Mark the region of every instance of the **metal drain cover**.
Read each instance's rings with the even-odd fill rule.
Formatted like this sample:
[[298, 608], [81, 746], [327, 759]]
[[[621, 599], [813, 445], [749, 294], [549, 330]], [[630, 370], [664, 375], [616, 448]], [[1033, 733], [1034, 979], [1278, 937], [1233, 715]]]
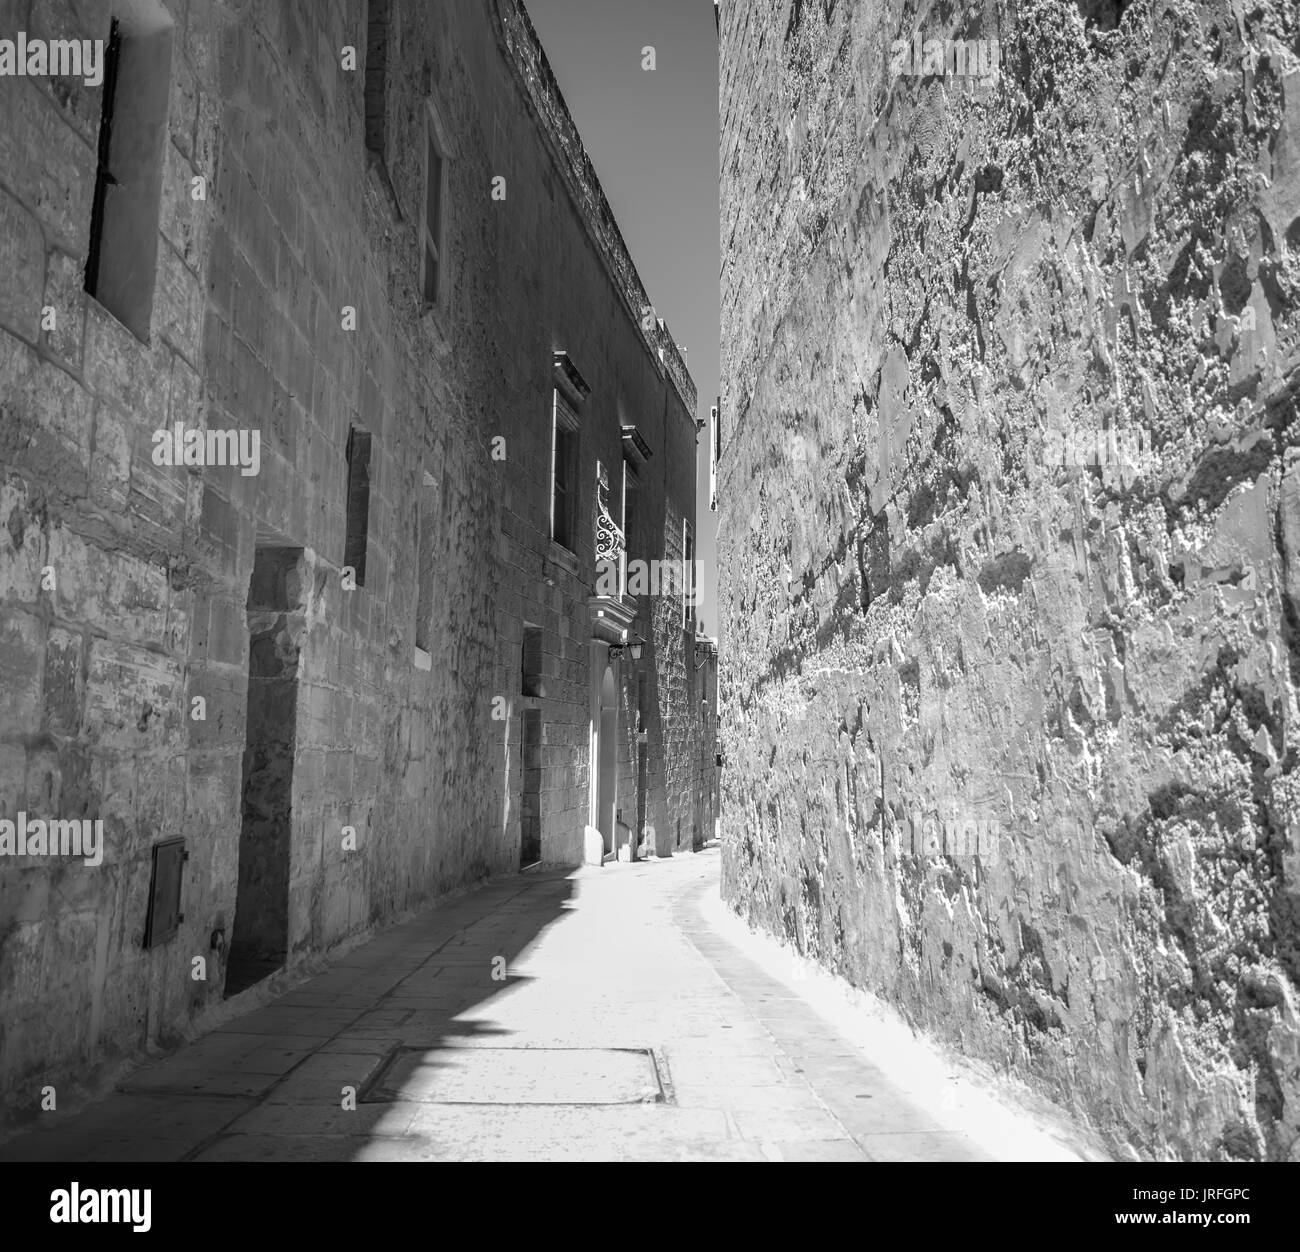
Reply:
[[456, 1104], [598, 1105], [664, 1102], [666, 1098], [653, 1052], [649, 1049], [589, 1048], [408, 1047], [399, 1047], [375, 1074], [360, 1100], [368, 1103], [401, 1102]]

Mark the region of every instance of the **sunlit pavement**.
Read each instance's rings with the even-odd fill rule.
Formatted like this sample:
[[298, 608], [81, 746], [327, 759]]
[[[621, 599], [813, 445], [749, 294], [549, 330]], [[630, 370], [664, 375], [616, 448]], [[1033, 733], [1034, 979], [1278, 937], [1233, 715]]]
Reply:
[[726, 938], [700, 906], [718, 886], [719, 853], [711, 849], [663, 860], [511, 877], [458, 896], [368, 943], [287, 995], [131, 1075], [116, 1093], [74, 1116], [54, 1114], [0, 1148], [3, 1160], [988, 1160], [973, 1141], [941, 1125], [891, 1086], [877, 1068], [793, 990]]

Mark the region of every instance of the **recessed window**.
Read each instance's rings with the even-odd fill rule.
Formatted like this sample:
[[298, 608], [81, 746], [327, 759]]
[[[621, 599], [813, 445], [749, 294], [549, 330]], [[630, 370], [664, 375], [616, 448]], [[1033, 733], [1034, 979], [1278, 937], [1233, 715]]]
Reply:
[[344, 566], [352, 568], [357, 588], [365, 585], [368, 532], [368, 511], [370, 488], [371, 435], [351, 427], [347, 447], [347, 500]]
[[367, 11], [367, 37], [364, 98], [365, 114], [365, 147], [381, 161], [387, 160], [387, 73], [389, 18], [389, 0], [369, 0]]
[[540, 627], [524, 624], [521, 651], [521, 692], [525, 697], [539, 697], [543, 694], [542, 687], [542, 631]]
[[84, 281], [85, 291], [143, 342], [148, 340], [154, 296], [164, 153], [167, 136], [173, 20], [157, 0], [116, 0], [105, 50], [97, 163]]
[[576, 512], [578, 451], [578, 425], [576, 415], [558, 388], [553, 390], [551, 536], [556, 543], [570, 550], [575, 548], [574, 536]]
[[417, 653], [423, 653], [424, 657], [417, 656], [417, 664], [432, 656], [432, 615], [433, 611], [437, 506], [436, 484], [434, 478], [426, 470], [423, 479], [418, 510], [418, 587], [415, 638]]
[[426, 306], [438, 306], [443, 303], [447, 279], [446, 222], [448, 175], [447, 160], [448, 154], [444, 132], [431, 103], [426, 118], [425, 185], [423, 213], [421, 219], [421, 284], [423, 300]]
[[394, 221], [401, 221], [404, 216], [390, 173], [392, 163], [391, 138], [395, 128], [389, 123], [392, 106], [389, 69], [397, 67], [397, 50], [401, 44], [398, 34], [398, 6], [391, 0], [368, 0], [366, 38], [363, 131], [369, 169], [376, 176], [389, 205]]

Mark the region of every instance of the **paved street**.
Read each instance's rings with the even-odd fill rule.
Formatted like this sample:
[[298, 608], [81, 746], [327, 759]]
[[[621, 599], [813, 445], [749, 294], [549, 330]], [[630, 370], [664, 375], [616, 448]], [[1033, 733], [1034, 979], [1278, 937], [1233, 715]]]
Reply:
[[511, 877], [455, 897], [368, 943], [290, 993], [128, 1077], [117, 1093], [75, 1115], [46, 1114], [33, 1130], [0, 1146], [2, 1160], [987, 1160], [973, 1141], [933, 1119], [890, 1086], [879, 1069], [788, 986], [721, 934], [701, 905], [718, 887], [718, 851], [668, 860]]

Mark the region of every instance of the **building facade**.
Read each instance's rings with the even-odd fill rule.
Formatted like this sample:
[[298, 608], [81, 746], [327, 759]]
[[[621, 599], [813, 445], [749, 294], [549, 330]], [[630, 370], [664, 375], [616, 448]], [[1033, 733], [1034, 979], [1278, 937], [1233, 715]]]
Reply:
[[[0, 868], [0, 1077], [7, 1103], [34, 1104], [40, 1084], [204, 1027], [223, 1001], [448, 889], [534, 863], [581, 864], [587, 827], [599, 832], [603, 856], [690, 847], [701, 804], [701, 717], [693, 690], [694, 614], [681, 566], [693, 558], [696, 432], [694, 387], [666, 325], [651, 306], [522, 5], [515, 0], [383, 0], [238, 6], [164, 0], [94, 0], [58, 6], [3, 0], [0, 37], [103, 41], [104, 75], [0, 75], [0, 469]], [[637, 577], [639, 564], [678, 570], [668, 583]], [[70, 855], [82, 829], [96, 854]]]
[[1029, 0], [944, 10], [891, 3], [724, 0], [720, 7], [723, 387], [719, 478], [724, 893], [736, 908], [969, 1055], [1034, 1085], [1104, 1130], [1122, 1155], [1295, 1159], [1300, 1136], [1300, 828], [1296, 776], [1300, 515], [1296, 409], [1300, 375], [1300, 34], [1294, 5], [1266, 2], [1228, 23], [1214, 7]]

